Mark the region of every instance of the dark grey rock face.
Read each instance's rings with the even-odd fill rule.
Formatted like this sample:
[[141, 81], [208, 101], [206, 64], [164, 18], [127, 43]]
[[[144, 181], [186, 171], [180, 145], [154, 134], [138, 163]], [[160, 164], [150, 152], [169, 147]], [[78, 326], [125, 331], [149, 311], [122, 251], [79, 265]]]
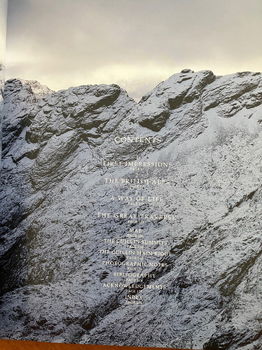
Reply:
[[[163, 82], [136, 104], [118, 85], [88, 85], [55, 92], [33, 81], [10, 80], [6, 82], [4, 96], [3, 151], [0, 198], [1, 245], [0, 254], [1, 273], [0, 337], [7, 338], [62, 342], [186, 348], [212, 350], [261, 350], [262, 314], [261, 234], [262, 190], [262, 74], [246, 72], [216, 78], [211, 71], [194, 72], [187, 69]], [[132, 282], [140, 283], [141, 288], [130, 288]], [[139, 245], [135, 244], [126, 238], [140, 240]], [[146, 257], [141, 259], [134, 254], [139, 252]], [[133, 281], [127, 279], [133, 273]]]

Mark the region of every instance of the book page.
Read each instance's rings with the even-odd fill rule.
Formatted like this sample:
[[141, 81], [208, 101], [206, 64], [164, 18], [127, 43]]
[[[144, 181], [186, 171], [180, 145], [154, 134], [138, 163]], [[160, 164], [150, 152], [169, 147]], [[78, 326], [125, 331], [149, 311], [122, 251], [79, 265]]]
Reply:
[[81, 345], [146, 347], [157, 348], [219, 350], [253, 350], [261, 348], [261, 232], [262, 88], [261, 55], [258, 34], [262, 31], [261, 2], [257, 0], [244, 1], [112, 0], [10, 0], [8, 6], [7, 43], [2, 136], [2, 164], [0, 194], [0, 339]]

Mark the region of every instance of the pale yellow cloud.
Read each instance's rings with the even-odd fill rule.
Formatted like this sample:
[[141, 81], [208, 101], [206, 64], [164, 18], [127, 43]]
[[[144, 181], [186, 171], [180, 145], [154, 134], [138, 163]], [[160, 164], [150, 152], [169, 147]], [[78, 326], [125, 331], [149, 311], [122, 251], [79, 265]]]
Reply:
[[6, 33], [6, 27], [7, 9], [7, 0], [0, 0], [0, 64], [4, 64], [5, 59]]
[[260, 40], [262, 32], [262, 0], [221, 0], [217, 1], [203, 0], [63, 0], [9, 0], [8, 33], [7, 51], [8, 77], [20, 77], [26, 79], [35, 79], [55, 90], [83, 84], [117, 83], [127, 90], [129, 94], [137, 99], [161, 81], [184, 68], [190, 68], [194, 70], [211, 69], [218, 75], [241, 71], [262, 71], [262, 66]]

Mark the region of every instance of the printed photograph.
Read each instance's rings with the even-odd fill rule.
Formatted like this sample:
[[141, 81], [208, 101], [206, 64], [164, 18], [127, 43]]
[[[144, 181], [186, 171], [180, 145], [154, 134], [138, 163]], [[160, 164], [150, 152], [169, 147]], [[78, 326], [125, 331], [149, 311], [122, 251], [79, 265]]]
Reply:
[[73, 0], [0, 0], [1, 140], [2, 145], [0, 191], [0, 339], [27, 340], [55, 343], [108, 345], [203, 350], [262, 350], [262, 55], [261, 48], [262, 20], [262, 2], [258, 0]]

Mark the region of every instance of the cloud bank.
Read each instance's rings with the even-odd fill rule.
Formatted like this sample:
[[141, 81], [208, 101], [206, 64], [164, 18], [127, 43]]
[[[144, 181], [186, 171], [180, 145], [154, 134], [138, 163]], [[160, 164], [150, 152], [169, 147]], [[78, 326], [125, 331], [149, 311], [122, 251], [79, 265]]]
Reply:
[[117, 83], [123, 87], [135, 98], [139, 98], [158, 83], [184, 68], [190, 68], [194, 70], [211, 69], [217, 74], [225, 74], [242, 70], [261, 71], [262, 65], [260, 40], [262, 32], [262, 0], [221, 0], [217, 1], [203, 0], [43, 0], [9, 0], [8, 17], [7, 52], [8, 77], [18, 77], [26, 79], [36, 79], [54, 89], [60, 89], [75, 85], [102, 83]]

